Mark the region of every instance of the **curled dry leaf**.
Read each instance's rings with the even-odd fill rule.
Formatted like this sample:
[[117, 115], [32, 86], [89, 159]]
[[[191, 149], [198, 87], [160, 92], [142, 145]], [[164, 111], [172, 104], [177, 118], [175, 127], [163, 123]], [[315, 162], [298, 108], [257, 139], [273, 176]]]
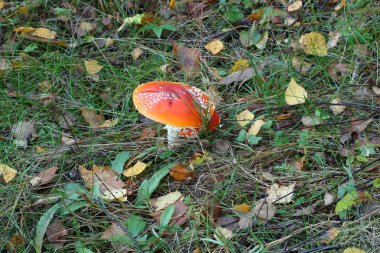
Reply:
[[288, 12], [292, 12], [300, 9], [303, 5], [302, 1], [295, 1], [294, 3], [290, 4], [287, 8]]
[[359, 132], [359, 133], [363, 131], [367, 128], [368, 124], [370, 124], [372, 122], [373, 118], [371, 118], [367, 120], [359, 120], [353, 121], [350, 128], [350, 132]]
[[241, 71], [234, 72], [222, 80], [218, 82], [218, 84], [225, 85], [227, 85], [235, 82], [239, 82], [243, 83], [254, 76], [255, 72], [253, 68], [247, 68]]
[[173, 45], [173, 53], [179, 63], [180, 66], [185, 75], [189, 77], [190, 78], [194, 77], [200, 70], [201, 68], [201, 54], [199, 49], [195, 48], [189, 48], [178, 44], [174, 42]]
[[371, 87], [373, 88], [373, 90], [376, 95], [380, 95], [380, 87], [376, 86]]
[[17, 174], [17, 171], [14, 169], [4, 164], [0, 164], [0, 175], [2, 179], [5, 183], [7, 183], [14, 179]]
[[172, 192], [163, 196], [158, 197], [158, 198], [151, 199], [150, 203], [155, 209], [155, 211], [161, 210], [165, 209], [168, 205], [173, 204], [178, 201], [182, 201], [183, 199], [183, 194], [178, 191], [174, 191], [176, 192]]
[[139, 140], [142, 140], [154, 138], [157, 134], [157, 130], [155, 128], [151, 127], [148, 127], [143, 129], [140, 135]]
[[[329, 108], [331, 109], [334, 115], [337, 115], [341, 113], [345, 110], [346, 106], [342, 105], [331, 105]], [[338, 104], [342, 101], [338, 98], [333, 99], [330, 103], [334, 104]]]
[[329, 229], [323, 234], [322, 233], [321, 240], [324, 243], [329, 243], [337, 237], [341, 231], [341, 230], [335, 227], [333, 227]]
[[130, 177], [135, 176], [141, 173], [146, 169], [147, 165], [147, 164], [140, 161], [136, 161], [138, 162], [133, 166], [124, 170], [123, 175], [126, 177]]
[[53, 243], [54, 248], [57, 249], [62, 248], [66, 241], [65, 239], [63, 238], [69, 234], [67, 229], [66, 229], [61, 221], [54, 221], [47, 227], [46, 232], [47, 240], [52, 243]]
[[244, 213], [249, 212], [251, 210], [251, 206], [246, 203], [242, 203], [242, 204], [232, 206], [234, 207], [232, 208], [236, 211]]
[[305, 89], [301, 86], [297, 84], [295, 80], [292, 78], [285, 92], [285, 100], [288, 105], [294, 105], [301, 104], [305, 103], [307, 97], [307, 93]]
[[248, 131], [248, 135], [249, 134], [256, 136], [259, 132], [261, 128], [265, 123], [263, 120], [256, 120], [249, 129]]
[[332, 31], [330, 32], [329, 33], [329, 39], [327, 43], [327, 47], [328, 49], [332, 48], [336, 46], [339, 40], [339, 39], [341, 36], [342, 35], [340, 31]]
[[118, 123], [118, 118], [117, 118], [110, 120], [106, 120], [97, 127], [99, 128], [110, 128], [116, 126]]
[[35, 122], [33, 121], [22, 121], [17, 123], [12, 126], [11, 130], [12, 136], [13, 134], [15, 144], [20, 147], [26, 147], [28, 143], [28, 140], [32, 141], [33, 140], [37, 137], [37, 134], [35, 128]]
[[252, 211], [254, 215], [261, 219], [265, 220], [269, 220], [274, 217], [276, 209], [276, 208], [273, 204], [269, 202], [265, 199], [260, 199], [255, 203], [255, 207]]
[[96, 110], [82, 107], [80, 110], [85, 121], [93, 128], [98, 128], [104, 121], [104, 117], [102, 113], [100, 113], [98, 114]]
[[223, 42], [219, 39], [216, 39], [211, 41], [205, 45], [205, 48], [209, 51], [214, 55], [218, 54], [219, 52], [223, 50], [224, 46]]
[[292, 184], [287, 186], [283, 185], [278, 185], [280, 184], [274, 183], [265, 191], [268, 195], [266, 199], [269, 203], [279, 203], [277, 204], [284, 203], [289, 203], [291, 202], [293, 198], [293, 194], [295, 186], [295, 183]]
[[325, 56], [328, 54], [327, 50], [328, 50], [325, 38], [321, 33], [317, 32], [311, 32], [306, 34], [302, 35], [299, 41], [305, 52], [305, 53], [316, 56]]
[[84, 36], [88, 34], [88, 33], [92, 31], [97, 27], [93, 24], [88, 22], [82, 21], [81, 20], [81, 24], [80, 22], [78, 29], [77, 27], [76, 32], [79, 36]]
[[55, 176], [58, 169], [58, 167], [54, 166], [50, 168], [42, 171], [31, 179], [29, 182], [32, 187], [34, 187], [46, 184], [50, 182]]
[[140, 48], [134, 48], [136, 49], [132, 50], [131, 55], [134, 60], [136, 60], [143, 54], [143, 50]]
[[216, 240], [223, 242], [225, 239], [229, 239], [233, 237], [233, 232], [226, 228], [221, 227], [217, 227], [215, 230], [214, 237]]
[[85, 67], [88, 74], [93, 75], [97, 74], [97, 73], [104, 67], [97, 62], [99, 61], [93, 60], [84, 60]]
[[292, 59], [292, 65], [294, 69], [298, 72], [303, 75], [307, 73], [311, 67], [312, 65], [312, 64], [301, 59], [300, 57], [294, 56]]
[[70, 146], [75, 144], [76, 143], [76, 139], [69, 135], [64, 133], [62, 133], [61, 137], [61, 141], [62, 145]]
[[194, 179], [195, 178], [195, 174], [193, 170], [188, 169], [187, 167], [182, 164], [177, 164], [171, 168], [170, 171], [170, 175], [174, 180], [178, 181], [182, 181], [182, 182], [186, 181], [190, 181]]
[[239, 113], [236, 117], [236, 119], [239, 125], [243, 127], [250, 123], [254, 118], [254, 114], [253, 114], [249, 111], [247, 110], [242, 111], [244, 112]]
[[341, 63], [338, 63], [338, 64], [330, 66], [328, 71], [332, 78], [336, 80], [341, 80], [346, 77], [352, 74], [352, 68], [350, 65]]

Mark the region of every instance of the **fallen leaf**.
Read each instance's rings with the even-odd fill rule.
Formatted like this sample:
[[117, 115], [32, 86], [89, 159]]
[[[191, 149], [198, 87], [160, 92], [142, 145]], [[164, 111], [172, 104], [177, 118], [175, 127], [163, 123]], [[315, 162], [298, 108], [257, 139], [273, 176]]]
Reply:
[[249, 61], [245, 59], [241, 59], [241, 60], [236, 61], [232, 67], [231, 66], [230, 73], [246, 70], [249, 66]]
[[221, 154], [223, 154], [229, 151], [231, 147], [231, 145], [229, 141], [225, 139], [219, 139], [215, 141], [213, 147], [214, 152]]
[[14, 179], [17, 174], [17, 171], [14, 169], [4, 164], [0, 164], [0, 175], [2, 179], [5, 183], [7, 183]]
[[232, 206], [234, 207], [232, 208], [236, 211], [242, 212], [245, 213], [250, 211], [251, 210], [251, 206], [246, 203], [242, 203], [242, 204]]
[[342, 35], [340, 31], [332, 31], [330, 32], [329, 33], [329, 39], [327, 43], [327, 47], [328, 49], [332, 48], [336, 46], [341, 36]]
[[4, 7], [6, 3], [4, 1], [0, 1], [0, 9], [1, 11]]
[[6, 59], [0, 59], [0, 71], [3, 71], [8, 69], [12, 69], [12, 66], [10, 61]]
[[304, 75], [308, 72], [312, 65], [312, 64], [307, 62], [296, 56], [295, 55], [292, 59], [292, 65], [295, 70], [301, 74]]
[[103, 66], [99, 64], [96, 60], [84, 60], [85, 67], [88, 74], [93, 75], [97, 74], [103, 67]]
[[293, 198], [293, 194], [295, 186], [295, 183], [292, 184], [287, 186], [283, 185], [278, 185], [280, 184], [274, 183], [265, 191], [268, 195], [266, 199], [269, 203], [274, 203], [278, 204], [283, 203], [289, 203], [291, 202]]
[[15, 28], [12, 30], [16, 33], [20, 33], [24, 35], [27, 34], [29, 34], [35, 31], [37, 29], [30, 27], [17, 27], [19, 28]]
[[91, 189], [95, 184], [99, 184], [100, 197], [107, 200], [114, 200], [125, 201], [127, 200], [126, 196], [130, 193], [125, 189], [126, 185], [123, 181], [118, 178], [118, 174], [114, 171], [113, 171], [111, 167], [107, 166], [99, 166], [93, 165], [92, 170], [87, 170], [84, 166], [79, 166], [79, 170], [82, 178], [85, 183], [85, 188]]
[[155, 128], [151, 127], [148, 127], [143, 129], [140, 135], [139, 140], [142, 140], [154, 138], [157, 134], [157, 130]]
[[[380, 95], [380, 87], [374, 86], [372, 87], [374, 92], [376, 95]], [[1, 70], [1, 66], [0, 68]]]
[[[230, 230], [231, 231], [233, 231], [239, 228], [239, 223], [238, 225], [239, 219], [240, 218], [229, 215], [225, 215], [227, 216], [218, 217], [216, 221], [216, 225], [220, 227], [226, 228]], [[245, 213], [239, 213], [239, 215], [243, 215]]]
[[176, 192], [172, 192], [163, 196], [158, 197], [158, 198], [151, 199], [150, 203], [155, 209], [155, 211], [161, 210], [165, 209], [168, 205], [173, 204], [178, 201], [182, 201], [183, 199], [183, 194], [178, 191], [174, 191]]
[[168, 4], [170, 9], [175, 9], [176, 0], [169, 0], [169, 3]]
[[131, 55], [134, 60], [136, 60], [143, 54], [143, 50], [140, 48], [134, 48], [136, 49], [132, 50]]
[[61, 138], [61, 142], [63, 145], [70, 146], [75, 144], [76, 143], [76, 139], [71, 136], [66, 134], [62, 134]]
[[195, 248], [192, 253], [202, 253], [202, 252], [199, 247], [200, 246], [196, 245]]
[[[331, 105], [329, 108], [331, 109], [334, 115], [337, 115], [341, 113], [345, 110], [346, 106], [342, 105]], [[342, 101], [338, 98], [333, 99], [330, 103], [334, 104], [338, 104]]]
[[218, 90], [214, 85], [210, 85], [208, 89], [205, 92], [213, 102], [216, 108], [217, 107], [222, 103], [223, 99]]
[[304, 164], [306, 160], [306, 156], [304, 156], [306, 155], [302, 156], [299, 160], [295, 161], [293, 165], [294, 165], [295, 168], [301, 171], [304, 169]]
[[223, 50], [224, 46], [223, 42], [221, 40], [217, 39], [216, 39], [214, 40], [213, 40], [205, 45], [205, 48], [209, 51], [214, 55], [218, 54], [219, 52]]
[[193, 169], [202, 165], [206, 160], [210, 163], [214, 162], [213, 158], [212, 157], [207, 150], [203, 150], [203, 152], [196, 152], [191, 158], [189, 162], [189, 165], [191, 169]]
[[[188, 214], [187, 213], [188, 208], [182, 201], [178, 201], [173, 204], [175, 207], [174, 212], [170, 220], [169, 225], [174, 225], [174, 224], [179, 226], [186, 222], [188, 218]], [[163, 212], [163, 210], [159, 210], [150, 214], [156, 221], [160, 221], [161, 216]]]
[[195, 174], [193, 170], [188, 169], [187, 167], [182, 164], [177, 164], [171, 168], [170, 171], [170, 175], [174, 180], [178, 181], [182, 181], [182, 182], [186, 181], [190, 181], [194, 179], [195, 178]]
[[292, 12], [300, 9], [303, 5], [302, 1], [295, 1], [294, 3], [290, 4], [287, 8], [288, 12]]
[[85, 121], [93, 128], [98, 128], [104, 121], [104, 117], [102, 113], [100, 113], [98, 114], [96, 110], [87, 108], [81, 107], [80, 110]]
[[11, 129], [11, 132], [15, 140], [14, 141], [17, 146], [26, 148], [29, 139], [31, 141], [34, 140], [37, 136], [37, 134], [34, 125], [35, 127], [35, 122], [33, 121], [23, 121], [13, 125]]
[[55, 176], [58, 169], [58, 167], [54, 166], [50, 168], [42, 171], [37, 175], [32, 178], [29, 182], [32, 188], [33, 187], [34, 187], [46, 184], [50, 182]]
[[35, 150], [35, 152], [40, 153], [44, 153], [48, 152], [48, 150], [44, 148], [37, 146]]
[[292, 116], [292, 113], [283, 113], [278, 115], [274, 118], [279, 121], [287, 120], [291, 118], [292, 118], [293, 114]]
[[146, 169], [147, 166], [148, 165], [140, 161], [136, 161], [138, 162], [133, 166], [124, 170], [123, 175], [126, 177], [130, 177], [135, 176], [141, 173]]
[[260, 20], [263, 14], [263, 10], [261, 9], [255, 11], [254, 12], [246, 17], [247, 20], [252, 21], [256, 21]]
[[46, 80], [44, 81], [43, 81], [37, 84], [39, 86], [39, 90], [43, 91], [47, 91], [51, 89], [52, 85], [51, 81], [47, 80]]
[[255, 207], [252, 211], [253, 214], [259, 218], [263, 220], [269, 220], [274, 217], [276, 209], [276, 207], [266, 199], [260, 199], [255, 203]]
[[[337, 4], [334, 8], [335, 11], [339, 11], [340, 9], [344, 8], [346, 4], [346, 0], [341, 0], [339, 4]], [[348, 252], [343, 252], [346, 253]]]
[[249, 134], [256, 136], [259, 132], [262, 126], [266, 124], [265, 123], [263, 120], [256, 120], [251, 126], [248, 131], [248, 135]]
[[365, 251], [355, 247], [348, 247], [350, 248], [346, 248], [343, 252], [344, 253], [366, 253]]
[[8, 241], [6, 244], [7, 249], [11, 252], [13, 253], [18, 252], [23, 252], [25, 251], [20, 248], [24, 245], [25, 242], [24, 239], [20, 233], [19, 232], [15, 232], [12, 236]]
[[297, 84], [295, 80], [292, 78], [285, 92], [285, 100], [288, 105], [294, 105], [301, 104], [305, 103], [307, 97], [307, 93], [305, 89], [301, 86]]
[[47, 240], [55, 244], [55, 248], [61, 248], [65, 243], [67, 241], [62, 238], [66, 236], [69, 234], [67, 230], [61, 221], [55, 221], [49, 225], [46, 230]]
[[305, 216], [313, 214], [316, 208], [316, 206], [314, 205], [312, 205], [307, 207], [296, 211], [293, 215], [295, 217]]
[[97, 27], [93, 24], [88, 22], [82, 21], [81, 20], [81, 24], [80, 22], [78, 29], [77, 27], [76, 32], [79, 36], [84, 36], [88, 34], [88, 33], [92, 31]]
[[233, 237], [233, 232], [226, 228], [221, 227], [217, 227], [215, 230], [214, 237], [216, 240], [221, 241], [223, 242], [225, 239], [229, 239]]
[[190, 78], [194, 77], [201, 69], [201, 54], [199, 49], [195, 48], [189, 48], [178, 44], [174, 42], [173, 45], [173, 53], [179, 63], [180, 66], [185, 75], [189, 77]]
[[218, 217], [220, 217], [222, 213], [222, 209], [219, 201], [212, 199], [208, 199], [206, 203], [203, 204], [203, 206], [204, 214], [211, 219], [215, 221]]
[[302, 35], [299, 41], [303, 48], [305, 52], [305, 53], [316, 56], [325, 56], [328, 54], [327, 49], [328, 49], [326, 43], [325, 38], [321, 33], [317, 32], [311, 32], [306, 34]]
[[106, 120], [97, 127], [99, 128], [110, 128], [116, 126], [118, 122], [118, 118], [117, 118], [110, 120]]
[[110, 226], [104, 231], [103, 232], [101, 238], [107, 240], [116, 235], [125, 235], [125, 232], [114, 222], [112, 222]]
[[243, 127], [250, 123], [254, 118], [254, 114], [247, 110], [242, 111], [244, 112], [239, 113], [236, 117], [237, 122], [239, 125]]
[[328, 192], [326, 192], [324, 196], [324, 202], [325, 206], [327, 206], [333, 203], [334, 203], [335, 199], [334, 195], [333, 195]]
[[335, 65], [331, 65], [328, 70], [328, 71], [332, 78], [336, 80], [341, 80], [346, 77], [352, 74], [352, 68], [350, 65], [341, 63], [339, 63]]
[[218, 84], [223, 85], [227, 85], [235, 82], [239, 82], [243, 83], [254, 76], [255, 72], [253, 68], [248, 68], [241, 71], [234, 72], [222, 80], [218, 82]]
[[268, 40], [269, 36], [269, 35], [268, 31], [265, 31], [262, 35], [260, 39], [256, 44], [255, 42], [255, 46], [259, 49], [264, 49]]
[[322, 123], [321, 118], [317, 116], [303, 116], [301, 120], [302, 124], [306, 126], [312, 126], [317, 125]]
[[367, 120], [358, 120], [354, 121], [351, 123], [350, 132], [357, 132], [359, 133], [363, 131], [367, 128], [368, 124], [370, 124], [372, 122], [373, 118], [371, 118]]
[[333, 227], [329, 229], [323, 234], [322, 233], [321, 240], [324, 243], [329, 243], [337, 237], [341, 231], [341, 230], [335, 227]]
[[36, 29], [32, 32], [33, 37], [34, 36], [35, 36], [47, 39], [55, 39], [56, 35], [56, 32], [50, 30], [46, 28], [38, 28]]

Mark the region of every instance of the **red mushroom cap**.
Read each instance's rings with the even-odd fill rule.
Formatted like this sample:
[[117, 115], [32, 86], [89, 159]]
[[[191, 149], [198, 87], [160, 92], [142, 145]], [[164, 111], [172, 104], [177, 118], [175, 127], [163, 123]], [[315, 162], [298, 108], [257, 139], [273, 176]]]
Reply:
[[[220, 122], [220, 118], [219, 115], [215, 109], [209, 122], [208, 127], [207, 129], [211, 131], [215, 130], [218, 126]], [[184, 128], [179, 132], [179, 136], [182, 137], [189, 137], [194, 135], [200, 131], [200, 129], [198, 128]]]
[[136, 88], [133, 92], [133, 101], [137, 110], [146, 117], [158, 122], [175, 127], [190, 128], [202, 128], [205, 122], [207, 122], [211, 119], [215, 109], [214, 105], [210, 98], [200, 89], [184, 84], [174, 82], [160, 81], [156, 81], [143, 84]]

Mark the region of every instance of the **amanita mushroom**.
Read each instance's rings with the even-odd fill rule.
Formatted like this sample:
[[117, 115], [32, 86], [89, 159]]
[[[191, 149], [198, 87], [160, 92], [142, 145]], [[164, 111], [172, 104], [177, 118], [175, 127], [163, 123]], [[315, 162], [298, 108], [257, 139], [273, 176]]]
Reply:
[[151, 119], [157, 122], [165, 124], [168, 132], [168, 144], [169, 148], [173, 147], [178, 136], [190, 136], [203, 129], [213, 130], [219, 125], [219, 116], [211, 99], [201, 90], [195, 87], [180, 83], [163, 81], [155, 81], [139, 85], [133, 92], [133, 101], [137, 110], [146, 117]]

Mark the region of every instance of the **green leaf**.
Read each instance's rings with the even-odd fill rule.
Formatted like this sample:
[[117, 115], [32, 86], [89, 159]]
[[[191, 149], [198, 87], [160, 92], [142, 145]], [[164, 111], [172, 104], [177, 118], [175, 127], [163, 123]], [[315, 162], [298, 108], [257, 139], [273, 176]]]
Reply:
[[380, 187], [380, 178], [376, 178], [373, 182], [373, 188], [375, 188], [375, 189]]
[[160, 218], [160, 222], [159, 229], [160, 233], [164, 232], [166, 228], [167, 228], [171, 218], [173, 214], [175, 209], [175, 205], [173, 204], [172, 204], [167, 207], [166, 207], [162, 213]]
[[148, 180], [144, 180], [141, 184], [138, 191], [136, 201], [136, 206], [147, 206], [148, 203], [151, 195], [158, 186], [162, 178], [163, 178], [169, 173], [169, 169], [175, 165], [177, 163], [170, 163], [163, 168], [158, 171]]
[[121, 175], [123, 173], [124, 169], [124, 165], [129, 158], [130, 158], [131, 152], [129, 151], [124, 151], [117, 154], [115, 159], [113, 161], [111, 166], [113, 171], [114, 171], [119, 175]]
[[263, 137], [258, 137], [253, 135], [247, 134], [246, 137], [248, 141], [251, 145], [255, 145], [259, 143], [259, 142], [262, 138]]
[[47, 228], [53, 218], [56, 211], [61, 207], [61, 203], [57, 203], [49, 209], [41, 216], [39, 220], [36, 228], [36, 232], [34, 240], [34, 243], [35, 249], [37, 253], [41, 253], [42, 251], [43, 238]]
[[229, 7], [225, 14], [226, 19], [230, 22], [233, 23], [234, 23], [243, 19], [244, 17], [244, 15], [237, 5], [233, 5]]
[[170, 150], [166, 150], [162, 152], [159, 157], [161, 159], [166, 159], [170, 157], [174, 154], [174, 151]]
[[246, 137], [247, 132], [245, 130], [241, 130], [239, 133], [239, 134], [236, 140], [239, 142], [244, 142]]
[[161, 24], [160, 27], [165, 30], [175, 31], [178, 29], [174, 26], [169, 24]]
[[338, 188], [337, 196], [338, 198], [342, 198], [346, 193], [350, 193], [356, 191], [356, 189], [353, 181], [349, 181], [348, 183], [344, 184]]
[[355, 158], [357, 161], [365, 163], [368, 162], [368, 158], [366, 156], [360, 155], [356, 155]]
[[250, 29], [248, 30], [244, 30], [239, 33], [241, 44], [245, 47], [251, 46], [257, 43], [261, 38], [261, 34], [255, 28], [253, 31]]
[[265, 123], [265, 124], [261, 126], [261, 129], [267, 129], [271, 128], [271, 127], [273, 123], [273, 122], [274, 121], [270, 120], [266, 122]]
[[89, 206], [91, 205], [87, 202], [81, 201], [80, 202], [76, 202], [69, 204], [63, 205], [59, 210], [58, 214], [62, 216], [75, 212], [77, 210], [78, 210], [83, 207]]
[[137, 237], [140, 232], [145, 228], [146, 224], [140, 217], [133, 215], [126, 221], [128, 231], [129, 231], [132, 236], [133, 237]]
[[75, 248], [78, 253], [94, 253], [94, 252], [87, 248], [83, 246], [81, 242], [76, 242], [75, 244]]

